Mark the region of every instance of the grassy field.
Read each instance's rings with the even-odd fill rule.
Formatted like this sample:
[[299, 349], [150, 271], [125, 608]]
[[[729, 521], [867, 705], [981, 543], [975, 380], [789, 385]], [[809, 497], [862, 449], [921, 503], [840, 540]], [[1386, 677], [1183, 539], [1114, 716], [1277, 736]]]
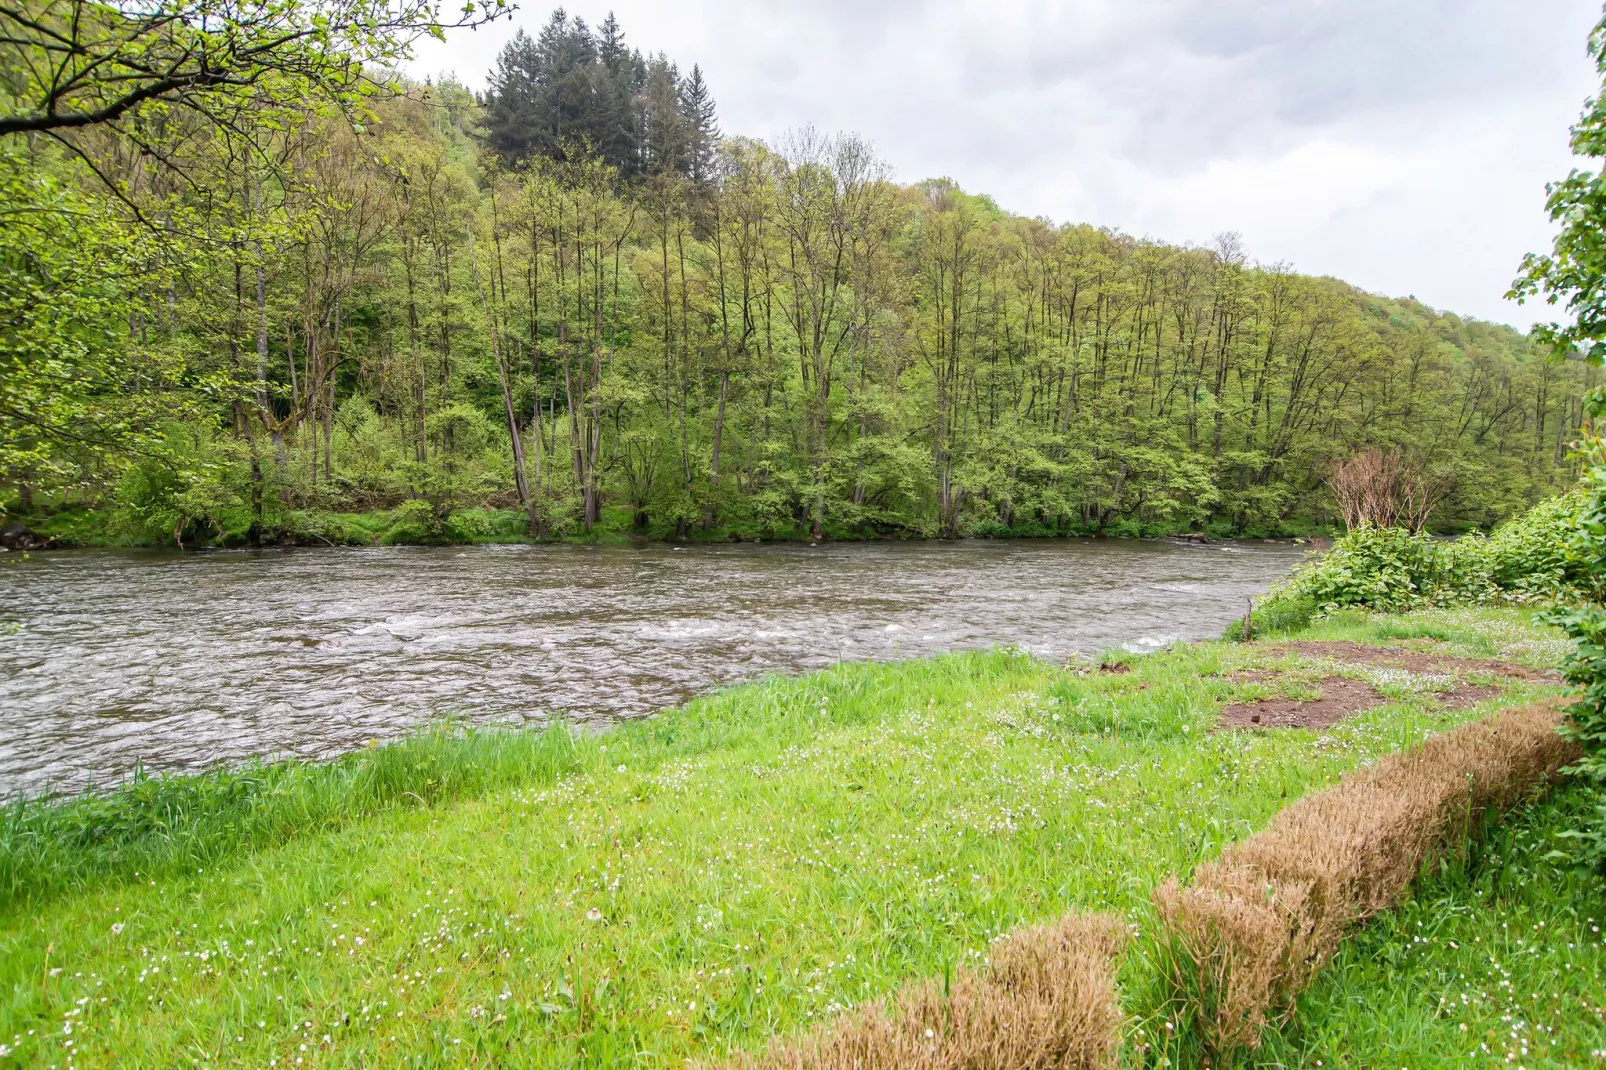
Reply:
[[[1264, 824], [1281, 806], [1373, 757], [1504, 703], [1555, 691], [1545, 682], [1519, 683], [1462, 709], [1439, 702], [1432, 677], [1303, 656], [1258, 645], [1203, 644], [1131, 660], [1129, 672], [1058, 666], [1009, 651], [860, 666], [739, 687], [599, 737], [429, 738], [336, 763], [137, 786], [127, 798], [12, 812], [0, 849], [8, 896], [0, 913], [0, 1065], [439, 1066], [679, 1065], [685, 1058], [756, 1046], [921, 975], [941, 977], [981, 957], [996, 934], [1074, 908], [1109, 909], [1147, 927], [1152, 887]], [[1521, 611], [1488, 609], [1327, 622], [1307, 638], [1413, 643], [1451, 654], [1552, 666], [1566, 647]], [[1323, 734], [1298, 730], [1212, 732], [1223, 704], [1277, 695], [1307, 696], [1334, 674], [1369, 682], [1388, 699]], [[1122, 975], [1136, 1048], [1163, 1065], [1167, 1022], [1155, 1012], [1153, 949], [1141, 935]], [[1356, 990], [1321, 986], [1312, 996], [1288, 1064], [1341, 1038]], [[1340, 984], [1363, 966], [1347, 958], [1331, 975]]]

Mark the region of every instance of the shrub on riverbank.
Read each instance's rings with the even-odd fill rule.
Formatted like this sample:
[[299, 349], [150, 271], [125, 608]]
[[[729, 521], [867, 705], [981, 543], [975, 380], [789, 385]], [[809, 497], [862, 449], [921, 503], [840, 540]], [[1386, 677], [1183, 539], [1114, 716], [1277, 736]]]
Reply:
[[1576, 543], [1575, 534], [1588, 505], [1584, 495], [1578, 491], [1546, 501], [1496, 528], [1489, 537], [1473, 534], [1450, 541], [1397, 528], [1358, 527], [1335, 542], [1330, 551], [1309, 560], [1255, 603], [1251, 628], [1256, 635], [1296, 630], [1318, 616], [1353, 607], [1387, 612], [1499, 601], [1527, 603], [1580, 598], [1595, 585], [1591, 555]]

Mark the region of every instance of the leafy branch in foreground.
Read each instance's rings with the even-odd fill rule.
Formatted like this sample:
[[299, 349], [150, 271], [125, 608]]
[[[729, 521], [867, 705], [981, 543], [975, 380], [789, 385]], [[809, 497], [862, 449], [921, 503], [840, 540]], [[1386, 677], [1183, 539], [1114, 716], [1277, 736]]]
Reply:
[[[1577, 644], [1563, 669], [1568, 681], [1583, 689], [1583, 696], [1572, 707], [1567, 733], [1585, 747], [1585, 757], [1572, 771], [1591, 783], [1602, 800], [1593, 824], [1565, 834], [1581, 844], [1576, 856], [1606, 873], [1606, 728], [1606, 532], [1606, 442], [1599, 433], [1599, 421], [1606, 416], [1606, 393], [1597, 387], [1584, 402], [1591, 422], [1585, 425], [1577, 451], [1584, 465], [1582, 506], [1570, 539], [1572, 555], [1586, 566], [1589, 578], [1581, 605], [1551, 616]], [[1552, 346], [1557, 356], [1579, 351], [1593, 363], [1601, 363], [1606, 332], [1606, 168], [1574, 169], [1566, 178], [1547, 187], [1549, 216], [1560, 228], [1550, 254], [1527, 256], [1510, 295], [1521, 301], [1542, 294], [1549, 305], [1565, 304], [1572, 322], [1536, 326], [1534, 336]], [[1576, 155], [1595, 160], [1606, 160], [1606, 21], [1604, 17], [1591, 34], [1588, 47], [1602, 81], [1603, 90], [1587, 100], [1579, 122], [1572, 128], [1571, 147]]]
[[126, 450], [142, 419], [138, 399], [147, 384], [172, 371], [171, 362], [127, 342], [131, 299], [128, 277], [148, 269], [148, 251], [140, 241], [125, 234], [103, 204], [86, 198], [72, 186], [34, 169], [17, 153], [0, 151], [0, 280], [0, 467], [37, 477], [63, 463], [91, 466], [108, 453]]
[[[1598, 358], [1597, 347], [1606, 336], [1606, 229], [1606, 168], [1591, 170], [1575, 168], [1566, 178], [1547, 186], [1549, 219], [1560, 227], [1550, 254], [1528, 254], [1508, 296], [1522, 303], [1540, 297], [1551, 306], [1564, 305], [1573, 322], [1540, 324], [1534, 328], [1535, 337], [1562, 353], [1578, 350]], [[1574, 155], [1594, 160], [1606, 159], [1606, 91], [1587, 99], [1579, 121], [1572, 129], [1570, 143]], [[1588, 47], [1600, 76], [1606, 82], [1606, 18], [1592, 32]]]
[[363, 72], [365, 64], [388, 67], [409, 56], [412, 44], [425, 35], [441, 37], [446, 29], [482, 24], [509, 10], [506, 0], [469, 0], [455, 16], [444, 15], [438, 0], [151, 0], [127, 4], [96, 3], [91, 0], [3, 0], [0, 4], [0, 69], [13, 99], [0, 115], [0, 135], [32, 132], [56, 135], [69, 130], [138, 120], [151, 107], [185, 110], [226, 126], [261, 103], [261, 88], [269, 79], [286, 76], [311, 95], [349, 110], [372, 89]]
[[[1562, 667], [1565, 678], [1583, 691], [1581, 697], [1569, 708], [1570, 718], [1564, 733], [1584, 747], [1584, 757], [1570, 771], [1591, 783], [1599, 801], [1594, 822], [1561, 834], [1578, 845], [1573, 852], [1579, 860], [1606, 873], [1606, 730], [1606, 609], [1601, 595], [1606, 589], [1606, 439], [1591, 433], [1581, 445], [1579, 452], [1586, 466], [1582, 482], [1583, 502], [1571, 540], [1574, 557], [1589, 568], [1593, 597], [1578, 606], [1553, 613], [1549, 621], [1562, 627], [1577, 645]], [[1591, 411], [1597, 420], [1606, 412], [1606, 393], [1597, 390], [1589, 399]]]

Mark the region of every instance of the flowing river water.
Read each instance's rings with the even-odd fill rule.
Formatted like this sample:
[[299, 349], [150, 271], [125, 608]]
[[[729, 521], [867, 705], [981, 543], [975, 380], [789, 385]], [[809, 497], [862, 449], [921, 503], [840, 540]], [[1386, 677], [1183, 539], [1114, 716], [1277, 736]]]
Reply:
[[1119, 645], [1138, 651], [1217, 634], [1261, 591], [1303, 557], [1304, 547], [1286, 543], [1183, 544], [1163, 541], [1045, 540], [798, 545], [404, 548], [243, 551], [177, 555], [151, 551], [62, 551], [0, 561], [0, 797], [113, 784], [142, 762], [149, 770], [191, 770], [261, 756], [329, 756], [448, 715], [483, 723], [542, 723], [561, 718], [596, 723], [643, 716], [730, 682], [821, 667], [842, 659], [886, 659], [1011, 643], [1050, 657], [1089, 656]]

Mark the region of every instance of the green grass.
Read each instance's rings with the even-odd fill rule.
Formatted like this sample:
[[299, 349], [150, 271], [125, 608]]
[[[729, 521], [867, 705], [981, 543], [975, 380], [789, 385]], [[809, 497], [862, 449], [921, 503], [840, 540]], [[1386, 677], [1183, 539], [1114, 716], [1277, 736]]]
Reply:
[[[109, 798], [24, 810], [0, 848], [12, 898], [0, 911], [0, 1044], [25, 1065], [301, 1065], [679, 1065], [686, 1057], [757, 1045], [919, 976], [942, 976], [979, 957], [997, 933], [1074, 908], [1112, 909], [1147, 927], [1151, 887], [1264, 824], [1279, 807], [1365, 761], [1481, 712], [1447, 710], [1401, 674], [1356, 667], [1392, 700], [1328, 732], [1210, 733], [1222, 702], [1304, 687], [1334, 667], [1274, 656], [1252, 645], [1206, 644], [1137, 659], [1118, 676], [1054, 665], [1007, 651], [830, 670], [739, 687], [599, 736], [453, 737], [448, 730], [327, 766], [296, 766], [141, 785]], [[1437, 629], [1455, 653], [1553, 664], [1563, 644], [1518, 610], [1423, 614], [1410, 626]], [[1152, 993], [1152, 949], [1141, 939], [1122, 980], [1149, 1038], [1163, 1025], [1140, 1015]], [[1397, 624], [1355, 616], [1321, 626], [1315, 637], [1368, 639]], [[1284, 681], [1231, 683], [1224, 673], [1272, 663], [1290, 671]], [[1510, 699], [1546, 691], [1525, 684]]]
[[1268, 1045], [1248, 1064], [1259, 1067], [1477, 1067], [1574, 1068], [1606, 1064], [1606, 884], [1595, 874], [1573, 870], [1551, 856], [1560, 845], [1556, 834], [1592, 813], [1593, 791], [1575, 782], [1526, 812], [1514, 815], [1467, 855], [1422, 881], [1412, 902], [1377, 920], [1346, 946], [1300, 1002], [1293, 1030], [1268, 1037]]
[[282, 762], [227, 769], [200, 776], [138, 777], [111, 793], [66, 800], [18, 800], [0, 809], [0, 912], [86, 887], [205, 867], [306, 834], [339, 827], [360, 816], [437, 804], [513, 785], [550, 781], [575, 769], [581, 748], [566, 732], [458, 731], [440, 724], [391, 745], [358, 752], [327, 763]]

